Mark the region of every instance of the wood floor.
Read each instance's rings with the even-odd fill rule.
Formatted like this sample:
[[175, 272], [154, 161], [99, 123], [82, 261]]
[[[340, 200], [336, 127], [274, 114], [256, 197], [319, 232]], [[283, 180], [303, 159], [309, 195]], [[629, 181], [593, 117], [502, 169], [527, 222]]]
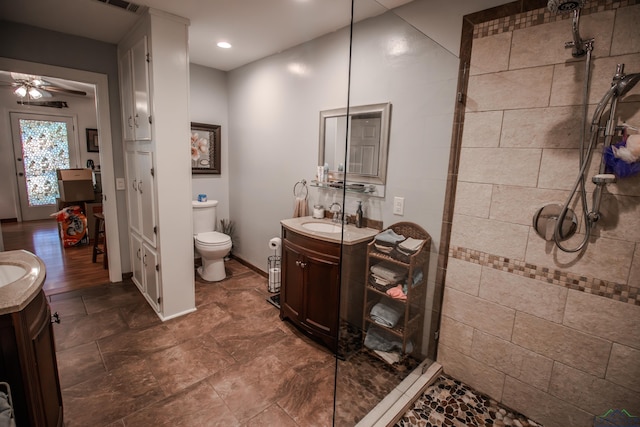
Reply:
[[5, 251], [22, 249], [32, 252], [42, 259], [46, 267], [47, 276], [43, 289], [48, 296], [103, 284], [109, 283], [108, 270], [103, 267], [103, 255], [98, 255], [96, 264], [92, 262], [92, 245], [64, 248], [58, 230], [58, 225], [56, 219], [48, 219], [44, 220], [2, 223], [2, 234]]

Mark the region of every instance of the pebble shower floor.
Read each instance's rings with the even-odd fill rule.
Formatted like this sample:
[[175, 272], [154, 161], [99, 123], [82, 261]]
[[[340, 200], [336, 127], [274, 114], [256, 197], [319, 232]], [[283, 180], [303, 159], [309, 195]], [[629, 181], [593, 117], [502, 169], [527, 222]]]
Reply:
[[544, 427], [528, 419], [522, 415], [503, 407], [494, 400], [476, 391], [464, 384], [445, 375], [441, 375], [432, 385], [427, 388], [423, 394], [404, 415], [397, 423], [395, 427], [425, 427], [448, 426], [462, 427], [475, 426], [493, 426]]

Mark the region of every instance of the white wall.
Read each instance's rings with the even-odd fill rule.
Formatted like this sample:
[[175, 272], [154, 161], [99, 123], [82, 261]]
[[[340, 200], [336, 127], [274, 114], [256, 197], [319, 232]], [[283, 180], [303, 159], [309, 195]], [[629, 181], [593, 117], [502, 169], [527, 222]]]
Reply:
[[[320, 110], [347, 106], [348, 51], [349, 33], [344, 29], [337, 32], [257, 62], [230, 73], [230, 131], [233, 142], [230, 147], [230, 185], [231, 217], [238, 222], [237, 255], [259, 267], [263, 267], [269, 254], [267, 243], [270, 237], [280, 234], [279, 220], [291, 217], [293, 210], [293, 185], [301, 179], [313, 180], [316, 167]], [[392, 106], [387, 190], [385, 198], [347, 197], [345, 212], [355, 213], [356, 201], [362, 198], [366, 217], [382, 220], [385, 226], [401, 221], [413, 221], [426, 229], [434, 239], [432, 250], [438, 251], [447, 170], [458, 62], [455, 57], [393, 14], [387, 14], [357, 24], [354, 32], [351, 89], [351, 106], [391, 101]], [[341, 201], [341, 193], [311, 189], [309, 204], [321, 201], [326, 207], [333, 201]], [[405, 216], [392, 215], [393, 196], [405, 197]]]
[[227, 73], [192, 63], [190, 67], [190, 113], [192, 122], [203, 123], [221, 126], [221, 175], [197, 174], [192, 174], [192, 199], [196, 200], [198, 194], [206, 194], [209, 200], [218, 200], [217, 213], [217, 219], [229, 219], [229, 137], [228, 118]]
[[[433, 250], [438, 249], [447, 171], [458, 62], [455, 56], [459, 49], [463, 15], [504, 3], [504, 0], [460, 1], [453, 5], [445, 0], [418, 0], [379, 17], [357, 24], [354, 33], [351, 106], [388, 101], [392, 103], [392, 114], [387, 191], [385, 198], [364, 198], [365, 216], [384, 221], [385, 226], [400, 221], [413, 221], [424, 227], [434, 238]], [[263, 269], [269, 252], [267, 245], [269, 238], [280, 234], [279, 220], [293, 215], [293, 185], [302, 179], [313, 180], [317, 157], [319, 111], [346, 106], [349, 50], [348, 30], [344, 29], [229, 72], [229, 182], [230, 218], [238, 223], [234, 254]], [[319, 201], [327, 206], [341, 195], [311, 190], [309, 204]], [[405, 196], [405, 216], [392, 215], [393, 196]], [[349, 214], [355, 212], [356, 198], [348, 197], [345, 209]], [[409, 49], [400, 54], [389, 54], [394, 48], [396, 53], [404, 46]], [[436, 39], [431, 40], [415, 28]]]

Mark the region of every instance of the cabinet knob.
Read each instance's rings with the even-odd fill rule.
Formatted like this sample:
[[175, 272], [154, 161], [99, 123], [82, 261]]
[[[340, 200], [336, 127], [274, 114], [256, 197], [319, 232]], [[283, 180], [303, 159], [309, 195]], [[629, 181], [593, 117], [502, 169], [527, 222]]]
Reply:
[[137, 180], [134, 179], [132, 182], [132, 187], [134, 191], [137, 191]]
[[132, 124], [133, 118], [134, 117], [130, 116], [128, 118], [128, 126], [131, 128], [133, 128], [133, 122]]
[[142, 188], [142, 181], [139, 181], [138, 184], [137, 188], [139, 193], [141, 194], [143, 193]]

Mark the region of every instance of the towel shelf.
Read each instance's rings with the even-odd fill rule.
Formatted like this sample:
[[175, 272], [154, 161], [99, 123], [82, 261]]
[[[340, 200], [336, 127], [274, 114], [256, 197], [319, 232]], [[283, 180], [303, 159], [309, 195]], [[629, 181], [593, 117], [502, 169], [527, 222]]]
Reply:
[[[378, 327], [390, 332], [398, 337], [402, 343], [402, 347], [399, 351], [402, 360], [411, 352], [420, 352], [424, 319], [426, 288], [429, 260], [429, 250], [431, 243], [431, 237], [426, 231], [416, 224], [408, 222], [400, 222], [388, 227], [394, 232], [407, 238], [420, 239], [424, 241], [412, 255], [398, 257], [394, 256], [395, 251], [388, 254], [380, 252], [375, 246], [375, 238], [368, 244], [367, 249], [364, 295], [364, 305], [362, 327], [364, 344], [368, 329], [373, 326]], [[394, 299], [384, 291], [370, 285], [371, 267], [381, 262], [386, 262], [405, 269], [407, 273], [407, 289], [406, 300]], [[388, 300], [399, 301], [404, 305], [404, 312], [399, 322], [392, 328], [388, 328], [375, 322], [370, 315], [372, 307], [379, 302]], [[412, 279], [420, 270], [423, 276], [420, 281], [411, 286]]]

